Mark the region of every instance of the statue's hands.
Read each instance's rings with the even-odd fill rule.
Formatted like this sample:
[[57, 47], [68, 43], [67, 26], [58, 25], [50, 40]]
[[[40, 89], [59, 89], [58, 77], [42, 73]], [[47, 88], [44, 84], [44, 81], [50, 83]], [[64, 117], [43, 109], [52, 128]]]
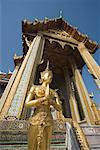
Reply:
[[44, 98], [43, 96], [40, 100], [41, 103], [45, 102], [46, 100], [45, 96]]
[[40, 100], [41, 104], [46, 105], [48, 105], [48, 98], [50, 97], [44, 97]]

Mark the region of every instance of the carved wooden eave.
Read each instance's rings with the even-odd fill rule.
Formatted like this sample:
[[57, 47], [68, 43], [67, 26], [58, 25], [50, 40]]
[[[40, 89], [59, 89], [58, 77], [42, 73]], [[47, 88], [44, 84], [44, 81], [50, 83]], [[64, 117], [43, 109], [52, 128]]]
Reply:
[[0, 85], [6, 86], [9, 80], [10, 79], [6, 80], [4, 79], [0, 79]]
[[[58, 18], [54, 19], [46, 19], [42, 21], [38, 20], [36, 20], [33, 22], [25, 21], [27, 20], [22, 21], [22, 30], [23, 34], [25, 37], [23, 37], [23, 50], [24, 54], [26, 54], [28, 45], [25, 39], [25, 38], [26, 36], [28, 40], [31, 41], [35, 36], [37, 34], [40, 32], [51, 30], [65, 31], [66, 33], [66, 34], [70, 37], [66, 39], [66, 36], [65, 38], [66, 40], [71, 39], [73, 44], [76, 40], [76, 44], [77, 43], [83, 42], [88, 50], [89, 50], [89, 52], [93, 54], [97, 49], [100, 46], [94, 41], [93, 41], [86, 36], [88, 35], [85, 35], [79, 32], [76, 27], [73, 27], [67, 22], [62, 18]], [[65, 36], [65, 34], [62, 34], [62, 36]]]
[[7, 85], [12, 74], [13, 73], [9, 73], [4, 75], [6, 76], [2, 78], [0, 78], [0, 85], [2, 86], [6, 86]]
[[24, 56], [17, 56], [15, 53], [13, 60], [14, 58], [14, 62], [15, 66], [19, 65], [21, 62], [22, 64], [22, 62], [24, 58]]

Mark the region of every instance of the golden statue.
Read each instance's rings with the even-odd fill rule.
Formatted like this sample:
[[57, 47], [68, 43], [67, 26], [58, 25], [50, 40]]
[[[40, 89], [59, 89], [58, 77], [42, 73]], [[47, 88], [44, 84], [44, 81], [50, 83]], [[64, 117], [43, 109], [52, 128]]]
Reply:
[[58, 95], [56, 91], [49, 88], [49, 84], [51, 83], [52, 79], [53, 76], [52, 71], [49, 70], [49, 64], [47, 64], [46, 70], [41, 73], [41, 78], [40, 80], [42, 84], [40, 85], [33, 85], [30, 90], [25, 103], [26, 107], [35, 107], [35, 110], [33, 116], [30, 120], [30, 124], [28, 134], [28, 150], [45, 150], [49, 149], [51, 134], [52, 136], [53, 119], [51, 113], [51, 107], [54, 107], [61, 115], [62, 111], [60, 100]]

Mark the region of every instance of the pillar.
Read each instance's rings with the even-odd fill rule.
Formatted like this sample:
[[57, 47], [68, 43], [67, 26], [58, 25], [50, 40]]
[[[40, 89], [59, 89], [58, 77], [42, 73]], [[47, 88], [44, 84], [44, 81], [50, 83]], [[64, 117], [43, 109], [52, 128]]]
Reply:
[[10, 91], [16, 77], [19, 69], [20, 65], [17, 65], [14, 70], [12, 75], [6, 87], [6, 89], [5, 89], [0, 101], [0, 114], [2, 110], [4, 105], [6, 102], [7, 97]]
[[67, 66], [64, 70], [64, 73], [66, 85], [67, 91], [68, 99], [70, 103], [70, 105], [72, 117], [73, 120], [79, 122], [80, 121], [80, 117], [78, 109], [77, 103], [74, 92], [73, 81], [72, 83], [71, 78], [69, 74], [69, 73]]
[[72, 70], [74, 78], [74, 79], [77, 89], [81, 103], [82, 107], [83, 107], [83, 111], [87, 122], [89, 124], [94, 124], [94, 117], [95, 119], [94, 113], [91, 107], [91, 100], [89, 96], [88, 92], [86, 88], [80, 72], [78, 68], [77, 67], [76, 63], [75, 62], [73, 57], [71, 62], [72, 66]]
[[90, 73], [91, 73], [94, 78], [94, 80], [96, 83], [96, 84], [100, 90], [100, 68], [92, 56], [89, 52], [87, 48], [85, 47], [84, 43], [80, 43], [78, 46], [78, 49], [82, 57], [88, 68]]
[[19, 119], [21, 115], [25, 99], [25, 98], [27, 91], [31, 76], [33, 76], [33, 80], [35, 75], [37, 65], [40, 63], [40, 58], [43, 52], [44, 40], [43, 36], [37, 35], [34, 39], [30, 46], [28, 51], [22, 64], [18, 72], [17, 76], [13, 85], [7, 98], [6, 103], [2, 111], [2, 116], [7, 118], [9, 119], [11, 117]]

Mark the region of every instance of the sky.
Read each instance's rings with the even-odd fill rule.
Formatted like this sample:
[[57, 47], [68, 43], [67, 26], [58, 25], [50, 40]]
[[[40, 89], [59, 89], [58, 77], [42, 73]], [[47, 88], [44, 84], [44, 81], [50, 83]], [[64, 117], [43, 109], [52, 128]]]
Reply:
[[[56, 18], [60, 16], [59, 12], [62, 10], [64, 19], [69, 22], [72, 26], [78, 27], [78, 30], [83, 33], [88, 35], [91, 39], [96, 41], [100, 44], [100, 0], [0, 0], [0, 70], [6, 72], [10, 69], [12, 72], [14, 69], [13, 57], [15, 52], [18, 55], [22, 55], [22, 30], [21, 21], [25, 19], [32, 21], [36, 18], [43, 20], [46, 15], [49, 18]], [[94, 100], [98, 103], [99, 103], [100, 97], [99, 92], [96, 87], [93, 81], [93, 80], [87, 71], [87, 69], [83, 69], [83, 78], [86, 85], [89, 93], [94, 92]], [[98, 64], [100, 64], [100, 50], [98, 50], [94, 55], [94, 57]]]

